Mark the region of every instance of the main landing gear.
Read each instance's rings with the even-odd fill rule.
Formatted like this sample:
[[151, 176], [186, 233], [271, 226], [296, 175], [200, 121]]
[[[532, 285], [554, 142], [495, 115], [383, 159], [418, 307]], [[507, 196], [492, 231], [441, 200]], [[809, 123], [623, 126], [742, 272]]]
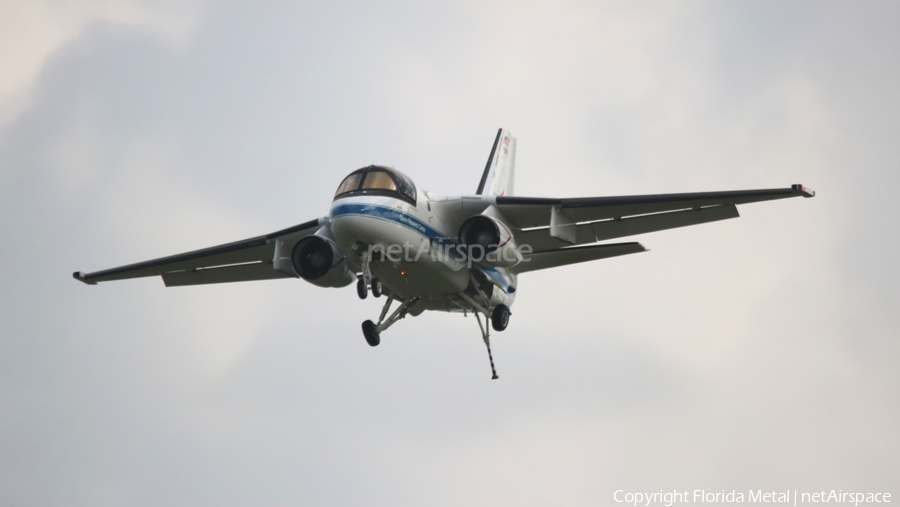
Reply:
[[377, 324], [368, 319], [362, 323], [362, 330], [365, 338], [368, 344], [373, 347], [379, 345], [380, 341], [380, 333], [388, 328], [396, 322], [405, 317], [410, 309], [422, 298], [420, 297], [414, 297], [402, 302], [398, 308], [386, 319], [385, 319], [394, 300], [394, 296], [390, 294], [383, 308]]
[[491, 321], [493, 329], [499, 332], [505, 330], [509, 323], [509, 318], [511, 314], [507, 305], [501, 304], [495, 306], [491, 315]]
[[370, 346], [374, 347], [380, 344], [380, 334], [377, 329], [377, 325], [370, 320], [367, 320], [362, 323], [362, 328], [364, 336], [367, 342]]

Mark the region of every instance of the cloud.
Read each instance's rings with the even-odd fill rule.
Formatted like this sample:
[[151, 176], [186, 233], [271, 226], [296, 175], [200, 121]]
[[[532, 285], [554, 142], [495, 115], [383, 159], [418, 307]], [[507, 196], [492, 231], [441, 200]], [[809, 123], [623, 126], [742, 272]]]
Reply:
[[0, 8], [0, 45], [4, 50], [0, 55], [0, 66], [5, 70], [0, 79], [0, 125], [4, 124], [21, 112], [28, 102], [28, 92], [43, 67], [55, 52], [63, 48], [79, 37], [90, 24], [100, 22], [126, 24], [138, 30], [144, 30], [157, 36], [161, 42], [177, 46], [186, 46], [205, 2], [184, 3], [156, 2], [150, 4], [138, 1], [112, 0], [73, 2], [58, 2], [50, 0], [29, 2], [5, 2]]

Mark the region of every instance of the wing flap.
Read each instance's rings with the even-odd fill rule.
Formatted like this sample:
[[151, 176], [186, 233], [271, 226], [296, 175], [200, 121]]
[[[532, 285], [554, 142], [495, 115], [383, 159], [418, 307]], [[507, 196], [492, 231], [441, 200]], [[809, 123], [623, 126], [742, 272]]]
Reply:
[[[584, 244], [669, 229], [706, 223], [740, 217], [735, 205], [723, 205], [691, 210], [670, 212], [626, 218], [618, 220], [614, 219], [584, 223], [575, 226], [576, 245]], [[550, 235], [550, 227], [516, 231], [515, 236], [518, 245], [529, 245], [536, 251], [541, 251], [564, 248], [573, 244]]]
[[161, 275], [166, 287], [211, 284], [273, 279], [290, 278], [288, 274], [275, 270], [271, 262], [257, 262], [253, 263], [220, 267], [208, 268], [186, 271], [167, 272]]
[[614, 219], [590, 223], [597, 241], [602, 241], [610, 239], [694, 225], [740, 217], [735, 204], [729, 204], [704, 208], [654, 214], [616, 220]]
[[639, 242], [595, 245], [572, 247], [547, 251], [535, 252], [526, 256], [524, 261], [509, 269], [517, 274], [527, 272], [557, 267], [577, 263], [585, 262], [647, 251]]
[[561, 239], [551, 236], [549, 227], [523, 230], [514, 230], [514, 236], [517, 246], [521, 247], [528, 244], [535, 251], [544, 251], [597, 242], [596, 237], [590, 223], [574, 226], [574, 236], [575, 241], [571, 243]]

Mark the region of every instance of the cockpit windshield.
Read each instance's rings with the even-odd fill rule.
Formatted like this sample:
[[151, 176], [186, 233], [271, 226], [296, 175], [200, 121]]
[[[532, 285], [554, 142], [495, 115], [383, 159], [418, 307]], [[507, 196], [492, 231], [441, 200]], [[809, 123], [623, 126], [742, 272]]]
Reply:
[[345, 178], [339, 186], [335, 194], [335, 199], [355, 195], [382, 195], [400, 198], [414, 204], [416, 203], [416, 188], [410, 179], [400, 172], [390, 168], [379, 166], [369, 166], [353, 172]]
[[345, 193], [350, 192], [357, 189], [361, 180], [363, 173], [359, 172], [355, 172], [346, 177], [338, 188], [335, 194], [336, 196]]
[[362, 186], [362, 189], [367, 190], [377, 189], [382, 190], [396, 191], [397, 187], [390, 175], [390, 174], [384, 171], [368, 171]]

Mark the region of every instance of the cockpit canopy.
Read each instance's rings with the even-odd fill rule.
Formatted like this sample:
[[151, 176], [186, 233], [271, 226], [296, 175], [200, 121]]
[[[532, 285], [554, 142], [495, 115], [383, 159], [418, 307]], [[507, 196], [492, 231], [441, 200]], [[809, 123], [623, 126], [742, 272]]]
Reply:
[[354, 171], [343, 180], [336, 191], [334, 199], [362, 195], [374, 195], [396, 197], [415, 205], [417, 196], [415, 186], [409, 177], [392, 168], [371, 165]]

